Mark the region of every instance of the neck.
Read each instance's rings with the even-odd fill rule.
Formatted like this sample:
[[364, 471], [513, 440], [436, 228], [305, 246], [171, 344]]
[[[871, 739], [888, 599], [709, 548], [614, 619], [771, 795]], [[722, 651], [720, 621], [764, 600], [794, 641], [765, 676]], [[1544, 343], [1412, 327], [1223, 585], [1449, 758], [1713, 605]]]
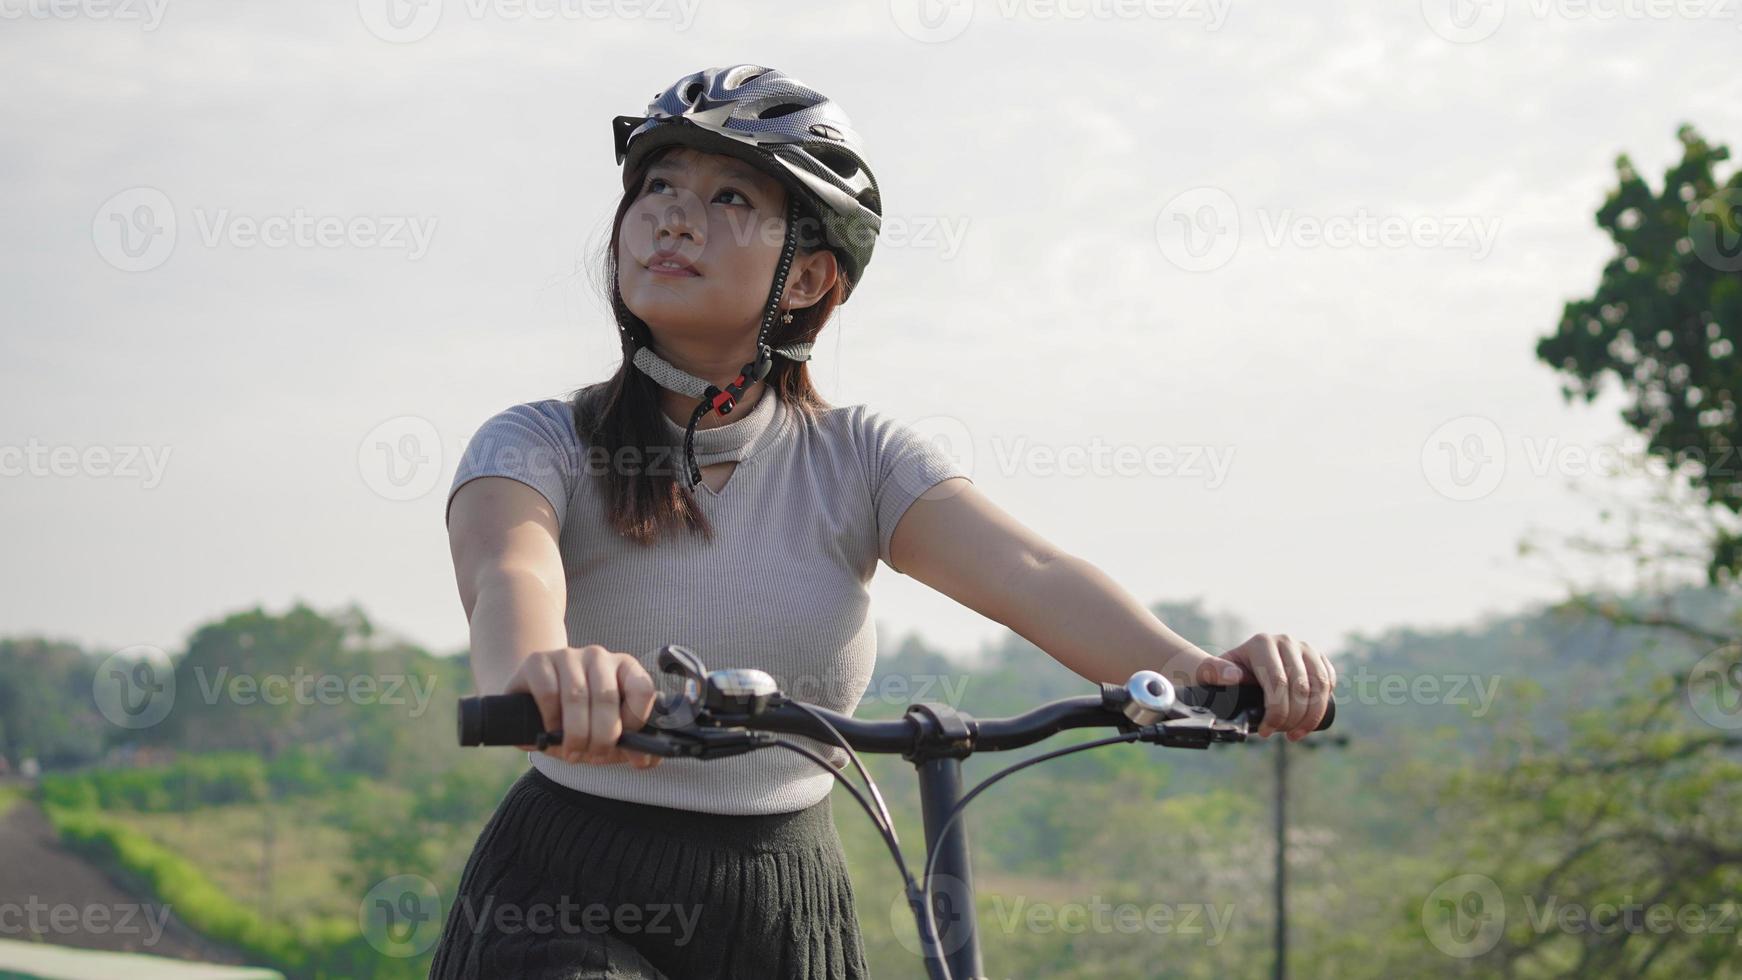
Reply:
[[[754, 336], [749, 346], [724, 349], [717, 346], [675, 341], [671, 343], [657, 342], [654, 351], [675, 367], [704, 380], [723, 390], [738, 377], [740, 369], [755, 357]], [[747, 413], [756, 405], [766, 390], [766, 384], [758, 382], [749, 386], [738, 399], [730, 415], [723, 417], [712, 411], [697, 423], [698, 431], [728, 424]], [[678, 426], [686, 425], [697, 404], [696, 399], [661, 388], [661, 410]]]

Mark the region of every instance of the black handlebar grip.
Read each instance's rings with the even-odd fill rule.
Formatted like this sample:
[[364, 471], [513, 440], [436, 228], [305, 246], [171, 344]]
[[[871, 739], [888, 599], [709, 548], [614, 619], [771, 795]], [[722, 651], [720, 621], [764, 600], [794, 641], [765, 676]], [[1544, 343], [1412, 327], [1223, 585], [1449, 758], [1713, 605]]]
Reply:
[[466, 697], [459, 699], [458, 739], [462, 746], [511, 746], [536, 744], [544, 729], [541, 715], [535, 698], [527, 691], [509, 694]]
[[[1255, 684], [1235, 685], [1208, 685], [1179, 688], [1178, 695], [1180, 701], [1189, 705], [1206, 708], [1225, 720], [1232, 720], [1248, 712], [1255, 711], [1262, 713], [1265, 708], [1265, 699], [1262, 687]], [[1331, 727], [1335, 719], [1336, 705], [1333, 699], [1326, 705], [1326, 714], [1315, 730], [1324, 731]]]

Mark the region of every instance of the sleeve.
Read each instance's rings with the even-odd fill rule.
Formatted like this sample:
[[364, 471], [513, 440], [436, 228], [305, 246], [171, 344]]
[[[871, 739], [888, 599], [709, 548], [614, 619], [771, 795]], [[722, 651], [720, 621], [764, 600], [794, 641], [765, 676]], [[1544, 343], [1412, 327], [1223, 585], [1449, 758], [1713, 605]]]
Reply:
[[861, 446], [871, 483], [871, 494], [881, 560], [901, 574], [905, 574], [891, 562], [890, 543], [897, 524], [910, 505], [930, 488], [950, 477], [972, 479], [968, 471], [972, 456], [971, 436], [959, 421], [936, 415], [911, 426], [865, 408], [860, 418]]
[[449, 491], [446, 509], [450, 511], [454, 496], [463, 484], [482, 476], [499, 476], [517, 480], [540, 492], [549, 501], [560, 527], [576, 485], [578, 451], [568, 404], [558, 401], [514, 405], [492, 416], [472, 436], [461, 459]]

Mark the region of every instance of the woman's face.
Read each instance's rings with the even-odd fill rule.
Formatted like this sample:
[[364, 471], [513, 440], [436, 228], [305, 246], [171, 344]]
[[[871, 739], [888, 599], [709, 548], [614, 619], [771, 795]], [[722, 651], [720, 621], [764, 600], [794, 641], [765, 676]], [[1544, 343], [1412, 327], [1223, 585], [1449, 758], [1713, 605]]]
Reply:
[[[745, 334], [756, 335], [784, 240], [786, 193], [781, 183], [734, 157], [678, 147], [668, 151], [651, 166], [622, 221], [617, 242], [619, 287], [626, 306], [663, 340]], [[655, 267], [668, 259], [689, 269], [657, 272]]]

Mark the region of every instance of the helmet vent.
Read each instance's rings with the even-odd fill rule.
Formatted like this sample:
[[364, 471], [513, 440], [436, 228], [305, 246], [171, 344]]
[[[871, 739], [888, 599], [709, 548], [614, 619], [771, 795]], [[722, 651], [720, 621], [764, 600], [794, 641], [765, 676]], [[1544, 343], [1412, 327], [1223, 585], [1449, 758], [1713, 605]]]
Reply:
[[849, 179], [858, 172], [859, 167], [851, 155], [833, 147], [825, 145], [809, 147], [812, 155], [842, 179]]
[[765, 74], [766, 70], [758, 67], [748, 66], [737, 69], [727, 80], [726, 88], [734, 89]]
[[783, 116], [806, 109], [808, 106], [792, 103], [784, 103], [771, 107], [759, 113], [758, 118], [764, 120]]
[[701, 94], [702, 86], [698, 81], [687, 87], [684, 92], [683, 98], [686, 104], [694, 105]]

